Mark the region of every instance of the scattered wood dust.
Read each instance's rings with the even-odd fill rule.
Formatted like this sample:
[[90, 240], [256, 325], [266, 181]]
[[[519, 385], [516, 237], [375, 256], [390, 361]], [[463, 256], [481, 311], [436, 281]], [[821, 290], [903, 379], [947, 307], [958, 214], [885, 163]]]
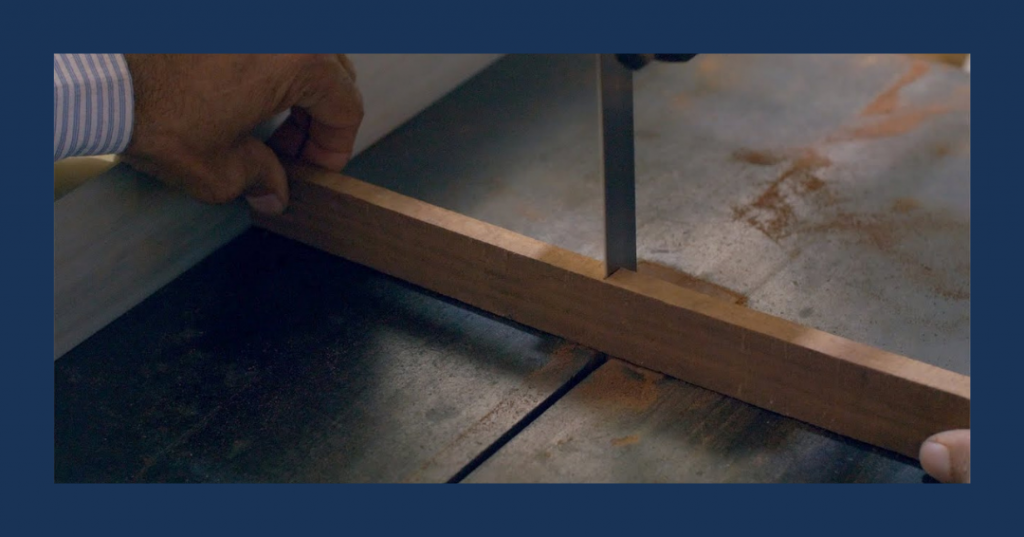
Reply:
[[758, 166], [772, 166], [784, 162], [788, 158], [784, 154], [767, 151], [759, 151], [745, 148], [741, 148], [732, 154], [732, 158], [735, 160]]
[[892, 210], [897, 213], [902, 214], [906, 214], [911, 212], [920, 208], [920, 203], [916, 200], [912, 198], [899, 198], [894, 201], [892, 205]]
[[564, 340], [559, 342], [550, 354], [550, 359], [540, 368], [530, 373], [526, 378], [527, 383], [533, 386], [554, 382], [559, 383], [564, 382], [583, 363], [579, 358], [586, 354], [594, 354], [591, 350], [577, 344]]
[[[922, 211], [920, 202], [912, 198], [898, 198], [885, 210], [875, 213], [854, 212], [842, 208], [836, 195], [829, 191], [827, 183], [815, 173], [831, 165], [830, 161], [811, 150], [806, 152], [761, 191], [753, 201], [733, 208], [734, 219], [746, 223], [777, 243], [791, 236], [816, 234], [841, 237], [864, 244], [894, 259], [912, 280], [928, 288], [937, 295], [952, 300], [968, 300], [970, 273], [969, 261], [961, 266], [938, 266], [929, 256], [913, 251], [913, 239], [925, 229], [937, 240], [970, 248], [970, 223], [960, 217], [938, 211]], [[744, 150], [734, 157], [745, 162], [761, 163], [772, 161], [756, 151]]]
[[958, 110], [970, 109], [970, 87], [957, 89], [945, 102], [938, 102], [925, 105], [901, 108], [900, 93], [906, 87], [925, 76], [930, 70], [929, 62], [919, 60], [912, 60], [909, 69], [897, 80], [883, 91], [861, 111], [860, 118], [868, 118], [868, 123], [849, 126], [841, 129], [826, 139], [826, 143], [881, 139], [893, 137], [909, 133], [931, 118]]
[[928, 288], [937, 295], [950, 300], [970, 300], [970, 260], [951, 266], [936, 266], [934, 262], [915, 254], [904, 246], [911, 237], [925, 230], [936, 238], [954, 244], [970, 245], [970, 227], [968, 222], [955, 217], [936, 212], [921, 212], [918, 200], [903, 198], [892, 203], [891, 211], [877, 214], [857, 214], [840, 211], [819, 222], [808, 222], [800, 227], [800, 233], [818, 233], [833, 236], [841, 235], [870, 246], [876, 250], [893, 258], [912, 280]]
[[619, 438], [615, 438], [611, 440], [611, 445], [615, 447], [621, 447], [635, 444], [639, 443], [640, 439], [639, 435], [629, 435], [624, 437]]
[[958, 103], [941, 103], [932, 105], [909, 109], [889, 114], [879, 120], [867, 124], [850, 127], [843, 129], [827, 138], [826, 142], [829, 143], [890, 138], [908, 133], [914, 130], [926, 121], [936, 116], [942, 115], [960, 108]]
[[[826, 183], [814, 173], [833, 164], [830, 160], [811, 148], [803, 151], [793, 160], [791, 165], [769, 184], [755, 200], [744, 205], [732, 207], [735, 219], [745, 221], [774, 241], [778, 242], [791, 234], [797, 221], [794, 205], [795, 199], [804, 198], [823, 190]], [[745, 150], [740, 153], [748, 157], [756, 152]], [[757, 161], [767, 162], [758, 156]], [[825, 198], [832, 199], [826, 194]]]
[[[801, 150], [760, 150], [745, 148], [735, 151], [731, 156], [732, 160], [759, 167], [790, 163], [784, 171], [762, 189], [755, 199], [732, 208], [734, 219], [746, 223], [777, 243], [795, 234], [826, 234], [860, 242], [894, 259], [912, 279], [939, 295], [952, 300], [969, 300], [970, 263], [958, 261], [961, 266], [936, 266], [937, 260], [921, 252], [919, 243], [913, 240], [925, 229], [934, 240], [946, 242], [956, 247], [970, 248], [970, 223], [960, 216], [936, 211], [922, 211], [919, 200], [902, 197], [883, 210], [871, 213], [843, 210], [839, 199], [820, 174], [833, 163], [818, 152], [831, 143], [887, 139], [911, 132], [934, 117], [954, 111], [970, 109], [970, 86], [960, 87], [939, 101], [917, 106], [905, 106], [900, 99], [902, 90], [928, 74], [931, 68], [925, 60], [911, 59], [907, 70], [877, 95], [850, 123], [823, 137], [821, 142]], [[959, 142], [940, 142], [931, 149], [936, 158], [971, 152], [968, 137]], [[865, 63], [873, 63], [876, 58], [868, 57]]]
[[915, 60], [911, 62], [910, 69], [905, 73], [889, 87], [882, 92], [860, 112], [862, 116], [882, 115], [891, 113], [896, 110], [899, 104], [899, 94], [902, 89], [916, 81], [929, 72], [930, 68], [929, 63], [921, 60]]
[[748, 297], [738, 292], [717, 284], [696, 277], [676, 269], [656, 262], [641, 259], [638, 263], [637, 272], [693, 291], [741, 305], [747, 305]]
[[620, 360], [612, 359], [602, 366], [577, 388], [579, 396], [585, 401], [637, 412], [647, 410], [657, 401], [659, 393], [658, 383], [665, 378], [665, 375], [629, 364]]

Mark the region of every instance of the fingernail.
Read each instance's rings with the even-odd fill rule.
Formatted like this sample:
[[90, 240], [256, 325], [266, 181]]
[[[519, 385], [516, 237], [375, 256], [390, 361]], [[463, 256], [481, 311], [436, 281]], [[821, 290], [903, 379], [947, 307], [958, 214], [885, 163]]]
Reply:
[[246, 198], [250, 206], [255, 210], [262, 213], [271, 214], [279, 214], [283, 212], [284, 206], [282, 202], [273, 194], [268, 194], [268, 195], [249, 197]]
[[945, 445], [929, 440], [922, 445], [919, 456], [922, 467], [927, 473], [939, 481], [946, 482], [951, 478], [951, 463], [949, 450]]

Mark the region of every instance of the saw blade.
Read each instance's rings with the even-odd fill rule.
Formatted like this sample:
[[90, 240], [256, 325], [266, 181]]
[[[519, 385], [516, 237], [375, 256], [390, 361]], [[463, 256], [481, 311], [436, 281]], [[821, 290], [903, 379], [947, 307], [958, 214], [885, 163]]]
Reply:
[[597, 61], [598, 85], [599, 89], [600, 137], [603, 163], [605, 247], [606, 275], [611, 276], [616, 270], [623, 268], [635, 271], [637, 267], [636, 228], [634, 125], [633, 110], [633, 73], [618, 61], [615, 54], [599, 54]]

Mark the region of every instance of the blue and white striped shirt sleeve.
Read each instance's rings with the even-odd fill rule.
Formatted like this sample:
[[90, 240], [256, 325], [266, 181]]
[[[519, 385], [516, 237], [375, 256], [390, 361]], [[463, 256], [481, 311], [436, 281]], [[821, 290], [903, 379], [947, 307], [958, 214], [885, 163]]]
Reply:
[[124, 56], [120, 54], [54, 54], [54, 162], [69, 157], [120, 153], [128, 146], [132, 130], [134, 102], [131, 79]]

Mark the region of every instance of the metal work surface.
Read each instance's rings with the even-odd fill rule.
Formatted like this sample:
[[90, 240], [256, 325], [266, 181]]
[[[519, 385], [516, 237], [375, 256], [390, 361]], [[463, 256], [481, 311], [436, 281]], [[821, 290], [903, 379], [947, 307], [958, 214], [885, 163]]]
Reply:
[[[700, 56], [686, 64], [654, 64], [635, 74], [638, 244], [640, 258], [658, 262], [742, 293], [752, 308], [965, 374], [970, 365], [970, 200], [969, 75], [950, 67], [911, 61], [903, 56]], [[588, 55], [509, 56], [381, 142], [347, 170], [350, 175], [598, 259], [603, 257], [602, 192], [593, 57]]]
[[[492, 317], [287, 240], [254, 231], [241, 238], [56, 362], [56, 472], [58, 481], [445, 481], [462, 471], [468, 481], [922, 481], [921, 469], [909, 461], [699, 388], [610, 360], [573, 387], [565, 382], [603, 360], [590, 351]], [[969, 78], [955, 69], [913, 62], [901, 56], [706, 56], [685, 64], [654, 64], [635, 75], [638, 236], [639, 256], [735, 290], [755, 309], [967, 374], [970, 370], [970, 199]], [[602, 195], [593, 55], [508, 56], [360, 156], [346, 171], [354, 176], [599, 259], [603, 256]], [[472, 472], [463, 471], [474, 458], [484, 463]]]
[[920, 468], [901, 457], [833, 435], [816, 428], [617, 360], [612, 360], [599, 368], [468, 477], [465, 482], [537, 482], [682, 483], [776, 482], [799, 483], [845, 482], [896, 483], [920, 483], [925, 478]]
[[593, 352], [470, 310], [354, 264], [255, 229], [230, 244], [56, 362], [55, 367], [55, 472], [57, 481], [146, 482], [307, 482], [446, 481], [592, 359]]

